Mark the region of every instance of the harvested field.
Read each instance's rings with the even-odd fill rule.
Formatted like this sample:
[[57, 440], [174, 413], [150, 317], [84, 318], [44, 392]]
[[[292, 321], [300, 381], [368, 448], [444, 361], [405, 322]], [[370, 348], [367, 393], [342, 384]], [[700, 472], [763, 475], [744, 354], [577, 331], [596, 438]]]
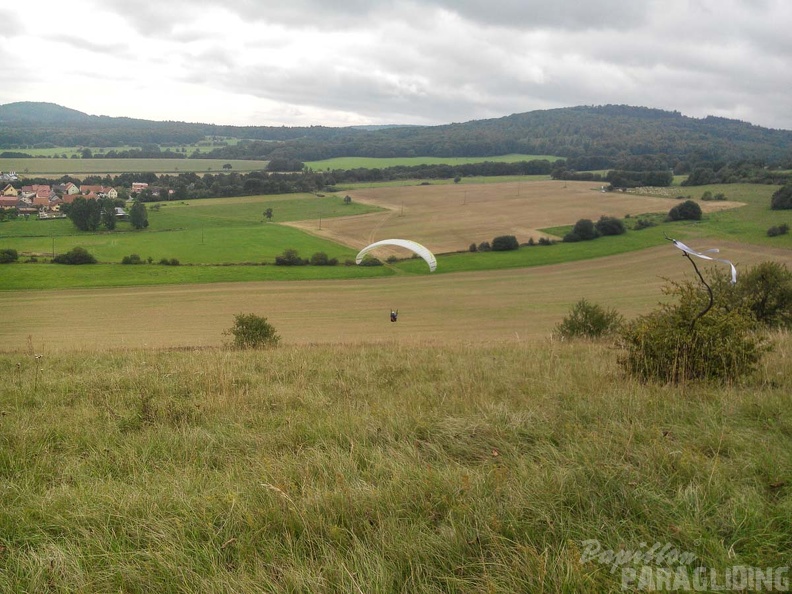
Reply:
[[[678, 279], [694, 276], [690, 265], [678, 250], [669, 245], [611, 257], [535, 268], [422, 276], [401, 275], [379, 279], [332, 281], [292, 281], [77, 290], [0, 292], [5, 321], [0, 332], [0, 347], [3, 351], [85, 349], [206, 347], [220, 346], [227, 339], [221, 333], [232, 325], [235, 313], [254, 313], [267, 317], [288, 344], [334, 343], [457, 343], [545, 339], [580, 297], [613, 308], [629, 317], [651, 310], [662, 298], [660, 290], [665, 278]], [[739, 269], [768, 259], [792, 265], [792, 251], [719, 241], [722, 256], [732, 260]], [[387, 320], [390, 308], [400, 309], [399, 323], [393, 324]], [[712, 246], [690, 241], [692, 248], [701, 249]], [[701, 268], [724, 265], [702, 262]]]
[[[618, 217], [667, 211], [680, 202], [676, 199], [638, 195], [618, 192], [602, 193], [600, 184], [592, 182], [532, 181], [491, 184], [473, 184], [405, 186], [356, 190], [348, 192], [353, 200], [386, 208], [387, 212], [323, 220], [320, 229], [318, 221], [301, 221], [288, 224], [354, 248], [360, 248], [374, 241], [392, 237], [402, 237], [418, 241], [436, 253], [442, 253], [466, 250], [471, 243], [478, 244], [499, 235], [515, 235], [520, 243], [546, 236], [539, 229], [573, 224], [581, 218], [598, 219], [603, 215]], [[703, 212], [711, 212], [741, 206], [740, 202], [726, 201], [700, 202]], [[381, 255], [404, 255], [403, 250], [390, 251], [382, 250]]]

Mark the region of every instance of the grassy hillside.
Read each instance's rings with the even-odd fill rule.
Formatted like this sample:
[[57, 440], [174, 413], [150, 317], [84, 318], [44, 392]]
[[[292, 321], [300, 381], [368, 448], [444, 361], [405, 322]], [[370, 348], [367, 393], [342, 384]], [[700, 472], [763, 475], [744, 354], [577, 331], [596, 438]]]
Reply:
[[[0, 591], [155, 592], [600, 592], [621, 590], [623, 570], [662, 572], [667, 567], [691, 577], [698, 567], [722, 576], [731, 567], [788, 568], [792, 546], [792, 465], [791, 352], [788, 337], [778, 336], [778, 348], [758, 375], [744, 385], [671, 387], [638, 384], [622, 376], [614, 352], [608, 345], [554, 342], [459, 345], [376, 345], [284, 347], [268, 352], [194, 351], [84, 351], [47, 354], [41, 358], [23, 352], [0, 355], [2, 426], [0, 456]], [[591, 554], [595, 543], [604, 551], [647, 551], [655, 544], [685, 557], [669, 564], [655, 555], [633, 566]]]

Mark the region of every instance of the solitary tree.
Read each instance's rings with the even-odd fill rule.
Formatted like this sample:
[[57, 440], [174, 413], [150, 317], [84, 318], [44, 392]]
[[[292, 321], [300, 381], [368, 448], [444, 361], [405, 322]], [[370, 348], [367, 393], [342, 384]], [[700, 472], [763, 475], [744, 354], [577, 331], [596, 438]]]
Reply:
[[101, 215], [101, 221], [105, 228], [111, 231], [116, 228], [115, 204], [110, 198], [100, 199]]
[[773, 193], [771, 200], [771, 209], [775, 210], [792, 209], [792, 183], [788, 183]]
[[267, 208], [263, 213], [264, 215], [268, 221], [268, 222], [271, 221], [271, 220], [273, 216], [273, 209], [271, 208]]
[[668, 219], [672, 221], [685, 220], [700, 220], [702, 216], [702, 211], [700, 206], [692, 200], [687, 200], [669, 210]]
[[130, 210], [130, 222], [134, 229], [143, 229], [149, 226], [146, 205], [142, 202], [136, 200]]

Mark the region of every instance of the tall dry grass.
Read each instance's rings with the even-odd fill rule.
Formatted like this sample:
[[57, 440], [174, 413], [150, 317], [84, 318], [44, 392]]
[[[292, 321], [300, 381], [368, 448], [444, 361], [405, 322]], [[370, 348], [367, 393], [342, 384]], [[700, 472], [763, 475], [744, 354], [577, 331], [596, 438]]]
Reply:
[[621, 375], [614, 350], [606, 343], [551, 342], [445, 346], [417, 345], [287, 346], [268, 351], [144, 351], [50, 353], [38, 359], [26, 352], [0, 356], [0, 592], [596, 592], [620, 590], [620, 573], [604, 563], [580, 561], [584, 540], [598, 540], [604, 549], [638, 549], [642, 543], [667, 543], [698, 558], [690, 567], [789, 566], [792, 547], [792, 406], [792, 351], [787, 334], [778, 336], [759, 373], [740, 385], [689, 384], [679, 387], [635, 383]]

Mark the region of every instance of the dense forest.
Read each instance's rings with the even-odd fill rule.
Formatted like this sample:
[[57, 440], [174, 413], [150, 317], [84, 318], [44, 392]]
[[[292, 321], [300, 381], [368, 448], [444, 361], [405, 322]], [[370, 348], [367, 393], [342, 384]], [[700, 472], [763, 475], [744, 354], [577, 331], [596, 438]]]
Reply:
[[[657, 109], [616, 105], [575, 107], [527, 112], [506, 117], [436, 126], [396, 126], [373, 129], [354, 127], [339, 128], [323, 127], [222, 126], [198, 123], [164, 122], [90, 115], [53, 104], [24, 102], [0, 105], [0, 151], [24, 152], [24, 148], [54, 146], [110, 147], [126, 145], [156, 148], [198, 143], [208, 137], [236, 138], [242, 141], [201, 154], [192, 154], [191, 158], [316, 160], [345, 156], [386, 157], [434, 156], [439, 157], [485, 157], [512, 153], [563, 156], [573, 170], [611, 169], [638, 170], [637, 163], [645, 170], [673, 169], [676, 173], [690, 173], [698, 167], [715, 170], [727, 163], [749, 161], [774, 168], [792, 168], [792, 131], [768, 129], [740, 121], [709, 116], [699, 119]], [[160, 156], [174, 158], [187, 157], [165, 149]]]

